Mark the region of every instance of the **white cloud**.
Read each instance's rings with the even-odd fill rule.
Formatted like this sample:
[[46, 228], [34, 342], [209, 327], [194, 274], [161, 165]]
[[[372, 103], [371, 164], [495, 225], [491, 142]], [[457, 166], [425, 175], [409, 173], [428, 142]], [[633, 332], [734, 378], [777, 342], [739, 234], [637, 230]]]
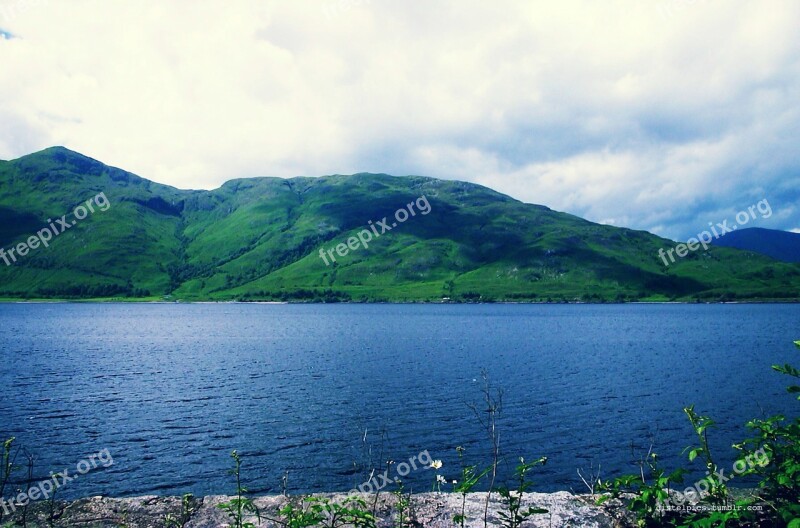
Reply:
[[[453, 0], [434, 2], [419, 0], [180, 1], [6, 0], [15, 10], [0, 13], [0, 28], [16, 37], [0, 43], [0, 158], [12, 158], [58, 143], [157, 181], [186, 188], [212, 188], [231, 178], [261, 175], [293, 176], [366, 171], [421, 174], [479, 182], [516, 197], [596, 220], [649, 230], [671, 237], [684, 236], [763, 197], [788, 204], [796, 201], [800, 156], [794, 144], [800, 127], [800, 43], [795, 36], [800, 4], [787, 0], [764, 3], [711, 0], [622, 0], [606, 3], [572, 0], [548, 2]], [[781, 220], [784, 228], [797, 224], [797, 216]]]

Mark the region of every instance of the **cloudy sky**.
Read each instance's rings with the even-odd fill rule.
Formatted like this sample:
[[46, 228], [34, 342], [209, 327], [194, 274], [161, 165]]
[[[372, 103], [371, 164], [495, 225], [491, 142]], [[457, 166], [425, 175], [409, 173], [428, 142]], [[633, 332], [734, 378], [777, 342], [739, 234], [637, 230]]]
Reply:
[[282, 1], [0, 0], [0, 159], [10, 159], [54, 145], [62, 145], [156, 181], [182, 188], [213, 188], [235, 177], [317, 175], [366, 171], [425, 175], [480, 183], [527, 202], [543, 204], [599, 222], [645, 230], [682, 240], [766, 198], [775, 214], [752, 222], [753, 227], [800, 229], [800, 3], [795, 0], [609, 0], [605, 1], [533, 0], [288, 0]]

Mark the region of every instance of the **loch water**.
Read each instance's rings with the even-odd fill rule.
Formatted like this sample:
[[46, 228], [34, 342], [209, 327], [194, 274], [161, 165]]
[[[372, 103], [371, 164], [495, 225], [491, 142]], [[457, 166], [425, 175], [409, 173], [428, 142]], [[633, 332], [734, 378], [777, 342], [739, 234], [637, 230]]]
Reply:
[[[280, 493], [284, 476], [291, 493], [348, 490], [364, 482], [371, 468], [395, 461], [389, 476], [394, 479], [399, 463], [430, 456], [443, 462], [439, 473], [451, 480], [460, 474], [456, 446], [465, 447], [465, 462], [482, 466], [489, 462], [489, 441], [471, 407], [481, 410], [482, 370], [503, 395], [497, 422], [502, 453], [501, 481], [519, 458], [549, 457], [546, 465], [533, 473], [536, 491], [585, 490], [575, 470], [600, 467], [604, 479], [636, 468], [631, 464], [652, 445], [667, 467], [691, 466], [680, 452], [694, 440], [682, 408], [691, 404], [718, 423], [710, 433], [721, 466], [731, 467], [734, 455], [730, 445], [746, 436], [745, 421], [777, 412], [796, 413], [798, 403], [785, 390], [789, 380], [771, 370], [771, 364], [800, 361], [792, 341], [800, 338], [800, 305], [762, 304], [747, 305], [641, 304], [612, 305], [440, 304], [134, 304], [50, 303], [46, 304], [0, 304], [0, 437], [12, 437], [33, 456], [36, 480], [65, 469], [78, 476], [58, 493], [61, 497], [232, 493], [230, 450], [237, 449], [243, 457], [242, 478], [252, 493]], [[416, 464], [403, 478], [408, 490], [430, 491], [436, 472]], [[78, 475], [75, 468], [90, 455], [106, 451], [114, 460]]]

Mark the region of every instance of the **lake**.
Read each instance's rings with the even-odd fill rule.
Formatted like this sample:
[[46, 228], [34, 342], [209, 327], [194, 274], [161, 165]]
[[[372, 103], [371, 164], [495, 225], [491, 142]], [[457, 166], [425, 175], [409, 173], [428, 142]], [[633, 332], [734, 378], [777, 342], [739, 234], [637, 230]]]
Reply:
[[[506, 476], [518, 457], [548, 456], [548, 464], [534, 473], [536, 491], [585, 490], [575, 470], [601, 467], [603, 479], [637, 469], [630, 463], [652, 444], [667, 466], [689, 465], [680, 452], [694, 440], [682, 407], [692, 404], [719, 424], [710, 433], [722, 467], [732, 467], [731, 444], [745, 436], [744, 422], [779, 411], [796, 413], [797, 403], [785, 390], [790, 381], [769, 368], [773, 363], [800, 362], [792, 341], [800, 338], [800, 305], [692, 305], [670, 304], [586, 305], [442, 305], [66, 304], [0, 304], [0, 439], [12, 436], [32, 454], [37, 481], [107, 448], [114, 465], [96, 467], [58, 492], [63, 499], [98, 494], [117, 496], [193, 493], [199, 495], [233, 493], [230, 451], [236, 448], [243, 456], [242, 478], [253, 494], [279, 493], [285, 473], [289, 492], [348, 490], [366, 481], [369, 469], [393, 459], [392, 477], [401, 463], [425, 452], [445, 465], [439, 472], [451, 480], [460, 473], [456, 446], [463, 446], [468, 464], [488, 464], [489, 441], [469, 405], [481, 402], [481, 369], [504, 394], [498, 427], [502, 454], [501, 474]], [[435, 471], [418, 467], [402, 479], [415, 491], [430, 491]]]

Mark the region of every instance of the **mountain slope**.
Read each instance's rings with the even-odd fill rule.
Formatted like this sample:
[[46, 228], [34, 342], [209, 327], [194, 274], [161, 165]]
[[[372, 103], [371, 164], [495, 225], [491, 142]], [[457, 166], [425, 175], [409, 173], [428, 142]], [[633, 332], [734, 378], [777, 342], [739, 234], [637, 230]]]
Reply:
[[157, 203], [175, 201], [186, 193], [147, 180], [61, 148], [53, 148], [0, 165], [0, 245], [8, 250], [50, 224], [82, 203], [106, 191], [112, 204], [106, 212], [97, 211], [53, 238], [50, 247], [34, 249], [11, 267], [0, 261], [0, 294], [7, 296], [80, 296], [108, 293], [128, 294], [166, 291], [170, 283], [165, 267], [178, 261], [179, 244], [175, 234], [181, 217], [160, 214]]
[[[414, 176], [396, 177], [379, 174], [336, 175], [317, 178], [257, 178], [233, 180], [212, 191], [184, 191], [160, 185], [59, 147], [0, 164], [0, 247], [9, 249], [101, 192], [111, 205], [104, 211], [97, 210], [53, 239], [48, 248], [38, 247], [8, 267], [0, 259], [0, 296], [81, 298], [121, 296], [182, 299], [345, 300], [483, 300], [798, 299], [800, 267], [732, 249], [718, 248], [693, 253], [666, 269], [656, 253], [676, 243], [645, 232], [600, 225], [541, 206], [525, 204], [479, 185]], [[377, 226], [366, 248], [350, 239], [372, 226]], [[396, 221], [393, 214], [411, 204], [417, 207], [404, 223]], [[344, 257], [334, 252], [349, 240], [352, 246]], [[376, 223], [386, 217], [389, 230], [381, 235]]]
[[724, 237], [715, 240], [713, 244], [722, 247], [730, 247], [759, 253], [780, 261], [795, 263], [800, 262], [800, 234], [790, 232], [760, 228], [748, 228], [727, 233]]

